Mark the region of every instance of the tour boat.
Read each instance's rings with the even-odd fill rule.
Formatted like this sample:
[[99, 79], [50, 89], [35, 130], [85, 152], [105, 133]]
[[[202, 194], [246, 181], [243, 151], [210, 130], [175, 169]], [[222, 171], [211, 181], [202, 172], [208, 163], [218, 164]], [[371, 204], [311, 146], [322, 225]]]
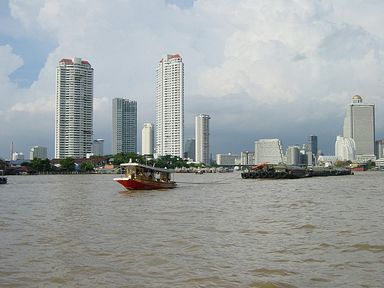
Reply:
[[121, 171], [123, 175], [118, 178], [114, 178], [113, 180], [119, 183], [127, 189], [132, 190], [140, 190], [163, 189], [167, 189], [174, 188], [177, 186], [175, 182], [171, 180], [171, 175], [174, 171], [169, 169], [165, 169], [144, 165], [137, 163], [124, 163], [120, 165]]

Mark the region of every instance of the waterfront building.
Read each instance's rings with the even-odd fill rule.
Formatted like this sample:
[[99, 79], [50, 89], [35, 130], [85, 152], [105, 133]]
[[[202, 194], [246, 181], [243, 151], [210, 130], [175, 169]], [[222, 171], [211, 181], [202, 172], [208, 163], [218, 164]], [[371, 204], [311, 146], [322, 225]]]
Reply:
[[80, 158], [84, 158], [86, 154], [92, 152], [93, 116], [93, 73], [94, 71], [89, 62], [80, 58], [74, 58], [72, 59], [61, 59], [56, 69], [56, 90], [55, 125], [55, 158], [59, 159], [69, 157]]
[[267, 163], [274, 164], [278, 164], [283, 162], [284, 155], [281, 141], [278, 139], [262, 139], [255, 141], [255, 164]]
[[159, 61], [156, 71], [156, 151], [156, 155], [159, 156], [171, 155], [176, 156], [183, 157], [184, 133], [184, 65], [181, 57], [178, 53], [174, 55], [168, 55]]
[[97, 139], [93, 141], [92, 150], [93, 156], [101, 156], [105, 155], [103, 153], [104, 139]]
[[209, 125], [210, 115], [200, 114], [195, 117], [195, 142], [196, 162], [204, 163], [204, 164], [208, 165], [210, 164], [209, 149]]
[[112, 154], [123, 153], [137, 153], [137, 102], [122, 98], [113, 98], [112, 109]]
[[149, 156], [154, 154], [154, 125], [151, 123], [144, 123], [144, 125], [142, 129], [142, 155], [147, 155]]
[[298, 146], [289, 146], [287, 150], [287, 151], [286, 155], [287, 159], [286, 161], [287, 165], [297, 165], [301, 164], [300, 161], [300, 147]]
[[184, 158], [188, 158], [194, 161], [195, 161], [196, 157], [195, 156], [195, 142], [196, 142], [194, 138], [188, 138], [185, 143], [185, 147]]
[[255, 161], [255, 153], [253, 152], [245, 151], [240, 153], [240, 164], [243, 165], [253, 165]]
[[30, 160], [37, 159], [47, 159], [47, 148], [45, 147], [39, 146], [35, 146], [30, 149]]
[[229, 153], [227, 154], [216, 154], [216, 164], [221, 166], [230, 165], [238, 165], [240, 161], [239, 156], [240, 155], [236, 155]]
[[375, 141], [375, 155], [377, 159], [384, 158], [384, 139], [380, 140]]
[[362, 96], [356, 95], [352, 97], [352, 103], [347, 106], [344, 121], [343, 133], [343, 137], [351, 138], [355, 141], [356, 153], [356, 159], [361, 161], [374, 160], [375, 158], [374, 152], [375, 134], [375, 106], [372, 104], [363, 104]]
[[351, 138], [341, 137], [343, 136], [337, 136], [337, 138], [335, 144], [335, 156], [336, 156], [338, 160], [345, 161], [354, 161], [356, 157], [355, 155], [356, 151], [355, 141]]

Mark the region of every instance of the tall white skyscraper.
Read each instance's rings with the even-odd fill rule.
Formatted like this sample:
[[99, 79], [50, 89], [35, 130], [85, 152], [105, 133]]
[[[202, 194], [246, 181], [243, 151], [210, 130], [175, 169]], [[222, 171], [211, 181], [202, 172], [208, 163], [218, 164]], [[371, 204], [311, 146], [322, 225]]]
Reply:
[[151, 123], [144, 123], [144, 126], [142, 130], [142, 155], [153, 155], [154, 147], [154, 125]]
[[195, 144], [196, 162], [198, 162], [206, 164], [210, 164], [209, 153], [209, 123], [210, 115], [200, 114], [195, 117]]
[[112, 154], [134, 152], [132, 153], [137, 153], [137, 102], [126, 99], [120, 98], [113, 98], [112, 125], [113, 123], [112, 132]]
[[356, 155], [356, 160], [364, 160], [375, 159], [374, 153], [375, 133], [375, 106], [372, 104], [363, 104], [362, 97], [358, 95], [352, 96], [352, 103], [347, 106], [345, 115], [343, 131], [343, 136], [347, 138], [351, 138], [355, 141]]
[[157, 98], [156, 107], [156, 155], [159, 156], [171, 155], [183, 157], [184, 131], [184, 65], [181, 57], [178, 53], [174, 55], [168, 55], [159, 61], [156, 71], [157, 76], [156, 93]]
[[83, 158], [92, 151], [93, 117], [93, 69], [88, 61], [77, 58], [71, 59], [61, 59], [56, 69], [56, 98], [55, 121], [55, 158], [64, 158], [68, 157]]

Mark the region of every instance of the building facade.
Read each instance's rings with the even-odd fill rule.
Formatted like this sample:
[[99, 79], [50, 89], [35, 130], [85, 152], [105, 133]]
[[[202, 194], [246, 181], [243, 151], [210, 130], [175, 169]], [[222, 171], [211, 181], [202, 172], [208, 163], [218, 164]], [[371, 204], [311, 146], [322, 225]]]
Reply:
[[151, 123], [144, 123], [144, 125], [142, 129], [142, 155], [153, 155], [154, 153], [154, 125]]
[[288, 165], [293, 165], [295, 166], [300, 164], [300, 147], [298, 146], [289, 146], [287, 150], [286, 157], [287, 158], [286, 163]]
[[210, 115], [200, 114], [195, 117], [195, 149], [196, 157], [195, 161], [198, 162], [208, 165], [210, 164], [209, 149], [209, 125]]
[[96, 156], [102, 156], [104, 155], [103, 150], [104, 143], [104, 139], [97, 139], [93, 141], [92, 150], [93, 155]]
[[55, 125], [55, 158], [59, 159], [69, 157], [80, 158], [84, 158], [87, 153], [92, 153], [93, 116], [93, 69], [88, 61], [77, 58], [71, 59], [61, 59], [56, 69], [56, 90]]
[[343, 136], [337, 136], [337, 138], [335, 144], [335, 156], [336, 156], [338, 160], [345, 161], [354, 161], [356, 157], [355, 155], [356, 151], [355, 141], [351, 138], [341, 137]]
[[374, 153], [375, 133], [375, 106], [372, 104], [363, 104], [362, 96], [356, 95], [352, 97], [352, 103], [347, 106], [344, 121], [343, 133], [343, 137], [350, 138], [354, 140], [356, 147], [356, 160], [364, 160], [375, 159]]
[[282, 144], [280, 140], [278, 139], [261, 139], [255, 142], [255, 164], [269, 163], [272, 164], [278, 164], [283, 162], [284, 154]]
[[185, 141], [184, 154], [184, 158], [187, 158], [193, 160], [194, 162], [196, 158], [195, 155], [195, 146], [196, 146], [195, 142], [196, 142], [194, 138], [189, 138]]
[[230, 153], [226, 154], [216, 154], [216, 164], [219, 165], [230, 165], [228, 166], [236, 165], [240, 164], [240, 159], [239, 155], [235, 155]]
[[114, 98], [112, 104], [112, 154], [123, 153], [128, 153], [130, 152], [137, 153], [137, 102], [122, 98]]
[[375, 155], [377, 159], [379, 159], [384, 158], [384, 140], [382, 139], [380, 140], [375, 141]]
[[39, 146], [35, 146], [30, 149], [30, 160], [37, 159], [43, 159], [43, 160], [48, 158], [47, 153], [47, 148], [45, 147]]
[[243, 165], [253, 165], [255, 162], [255, 153], [253, 152], [245, 151], [240, 153], [240, 164]]
[[159, 61], [156, 71], [156, 155], [159, 156], [171, 155], [176, 156], [183, 157], [184, 134], [184, 65], [181, 57], [178, 53], [174, 55], [168, 55]]

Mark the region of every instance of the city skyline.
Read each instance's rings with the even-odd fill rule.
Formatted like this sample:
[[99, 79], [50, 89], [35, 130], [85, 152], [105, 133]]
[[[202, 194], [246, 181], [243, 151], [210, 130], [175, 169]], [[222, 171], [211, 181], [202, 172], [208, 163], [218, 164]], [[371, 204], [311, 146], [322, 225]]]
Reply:
[[[2, 128], [0, 132], [0, 157], [9, 159], [12, 140], [16, 150], [27, 154], [30, 148], [37, 145], [47, 147], [50, 158], [54, 157], [54, 69], [60, 59], [78, 56], [90, 61], [95, 70], [93, 138], [105, 138], [105, 152], [111, 151], [111, 100], [117, 95], [134, 95], [133, 100], [138, 101], [138, 127], [147, 122], [155, 123], [155, 80], [154, 65], [163, 54], [180, 52], [187, 67], [185, 77], [185, 139], [194, 136], [194, 115], [201, 112], [211, 115], [215, 129], [211, 132], [211, 154], [252, 150], [255, 139], [278, 137], [287, 146], [304, 142], [308, 135], [318, 135], [318, 147], [326, 154], [333, 154], [335, 137], [342, 134], [345, 106], [353, 95], [358, 94], [364, 97], [364, 102], [376, 104], [376, 140], [384, 138], [384, 116], [380, 108], [384, 106], [382, 94], [384, 73], [382, 65], [384, 33], [381, 28], [384, 22], [379, 12], [384, 8], [384, 3], [376, 1], [323, 2], [313, 1], [297, 1], [293, 3], [262, 1], [223, 2], [209, 1], [157, 1], [113, 4], [98, 0], [82, 3], [67, 1], [61, 3], [41, 1], [28, 5], [24, 2], [11, 0], [0, 2], [0, 57], [2, 64], [0, 71], [0, 87]], [[77, 8], [73, 14], [74, 4]]]

